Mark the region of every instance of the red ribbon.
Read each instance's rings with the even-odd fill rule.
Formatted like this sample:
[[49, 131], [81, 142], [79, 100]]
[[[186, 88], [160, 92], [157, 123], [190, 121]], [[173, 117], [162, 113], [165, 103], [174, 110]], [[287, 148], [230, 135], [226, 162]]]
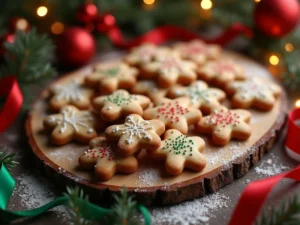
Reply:
[[[295, 108], [289, 113], [288, 122], [288, 127], [286, 141], [285, 143], [287, 152], [289, 156], [296, 160], [300, 161], [300, 146], [299, 142], [300, 130], [300, 108]], [[297, 123], [298, 121], [298, 125]]]
[[141, 44], [146, 42], [150, 42], [156, 44], [161, 44], [167, 41], [174, 39], [185, 41], [189, 41], [195, 39], [200, 39], [208, 43], [213, 43], [221, 45], [226, 45], [239, 35], [244, 34], [247, 36], [252, 36], [252, 30], [244, 25], [240, 23], [235, 23], [218, 36], [212, 39], [207, 39], [195, 33], [184, 28], [179, 27], [175, 26], [163, 26], [153, 29], [141, 36], [132, 40], [128, 41], [125, 40], [120, 29], [116, 26], [110, 29], [107, 34], [110, 39], [115, 46], [122, 48], [130, 48]]
[[0, 114], [0, 133], [4, 132], [13, 122], [16, 118], [22, 106], [23, 100], [23, 96], [18, 84], [18, 83], [15, 77], [11, 76], [7, 76], [5, 77], [0, 79], [0, 96], [4, 96], [8, 95], [7, 99]]
[[298, 167], [288, 172], [281, 174], [268, 178], [256, 181], [254, 181], [248, 185], [243, 192], [241, 197], [234, 211], [230, 221], [228, 225], [253, 225], [255, 221], [266, 198], [275, 185], [281, 181], [282, 179], [287, 178], [292, 179], [296, 181], [300, 181], [300, 165]]

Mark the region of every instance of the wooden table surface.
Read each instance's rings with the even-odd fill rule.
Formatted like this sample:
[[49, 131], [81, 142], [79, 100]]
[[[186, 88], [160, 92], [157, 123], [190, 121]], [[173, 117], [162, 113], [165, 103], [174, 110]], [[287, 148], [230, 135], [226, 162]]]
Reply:
[[[8, 147], [9, 151], [18, 153], [19, 166], [12, 171], [12, 175], [17, 179], [17, 185], [14, 194], [9, 204], [9, 209], [14, 210], [22, 210], [41, 205], [46, 203], [56, 197], [61, 195], [63, 190], [58, 189], [54, 183], [45, 176], [37, 171], [32, 158], [32, 153], [28, 144], [24, 129], [24, 123], [28, 114], [24, 111], [19, 114], [18, 118], [8, 130], [0, 136], [0, 143]], [[268, 177], [253, 168], [245, 176], [222, 189], [219, 193], [224, 197], [224, 207], [219, 208], [215, 207], [204, 215], [199, 214], [199, 222], [205, 224], [218, 225], [227, 224], [230, 218], [232, 212], [239, 198], [241, 193], [247, 184], [251, 181], [263, 178]], [[266, 155], [264, 159], [258, 164], [257, 168], [264, 169], [267, 161], [270, 164], [277, 163], [279, 169], [288, 170], [296, 167], [297, 163], [287, 157], [284, 151], [284, 145], [285, 131], [281, 137], [273, 148], [272, 153]], [[265, 205], [266, 211], [273, 205], [280, 206], [282, 201], [286, 201], [297, 192], [299, 196], [300, 190], [300, 186], [290, 181], [284, 181], [275, 189]], [[47, 225], [53, 224], [60, 225], [71, 224], [68, 220], [67, 215], [64, 209], [60, 209], [53, 212], [46, 213], [40, 217], [21, 222], [18, 224]], [[153, 214], [153, 224], [160, 224], [163, 212], [171, 214], [178, 211], [166, 207], [159, 212], [160, 216], [154, 214], [157, 210], [150, 209]], [[47, 82], [45, 85], [36, 85], [32, 90], [33, 97], [38, 96], [41, 90], [47, 86]], [[289, 107], [292, 108], [294, 101], [297, 97], [297, 93], [288, 93]], [[170, 215], [176, 222], [176, 218], [181, 219], [185, 217], [180, 216]], [[184, 224], [194, 221], [186, 218]], [[200, 199], [197, 204], [202, 204]], [[196, 203], [190, 202], [191, 205]], [[298, 95], [300, 99], [300, 91]], [[218, 204], [216, 201], [212, 203]], [[195, 214], [193, 217], [197, 217]], [[53, 80], [52, 78], [49, 83]]]

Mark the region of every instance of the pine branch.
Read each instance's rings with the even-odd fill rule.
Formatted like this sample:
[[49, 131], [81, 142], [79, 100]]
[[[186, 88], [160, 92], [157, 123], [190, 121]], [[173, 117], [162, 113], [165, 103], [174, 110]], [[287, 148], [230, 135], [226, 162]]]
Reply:
[[[71, 217], [72, 221], [74, 225], [87, 225], [91, 224], [90, 221], [86, 220], [82, 217], [83, 211], [87, 209], [86, 204], [88, 201], [88, 196], [85, 195], [83, 191], [83, 190], [78, 187], [73, 188], [69, 187], [67, 187], [67, 193], [63, 194], [69, 199], [68, 205], [69, 209], [68, 211]], [[83, 200], [85, 201], [79, 201], [79, 199]]]
[[300, 55], [300, 51], [299, 50], [294, 51], [294, 52], [286, 54], [283, 55], [283, 62], [285, 66], [286, 70], [282, 75], [283, 80], [285, 85], [291, 89], [296, 89], [300, 87], [300, 66], [298, 60]]
[[273, 208], [271, 211], [271, 215], [266, 213], [264, 214], [260, 220], [256, 222], [256, 225], [299, 225], [300, 223], [300, 202], [296, 195], [295, 197], [288, 202], [282, 205], [280, 209], [276, 210]]
[[111, 208], [112, 212], [107, 216], [107, 224], [114, 225], [134, 225], [138, 224], [138, 222], [136, 216], [137, 210], [136, 208], [137, 202], [133, 200], [133, 196], [128, 196], [127, 190], [125, 186], [121, 191], [121, 192], [120, 196], [116, 195], [114, 195], [115, 203], [113, 207]]
[[4, 146], [1, 146], [0, 149], [0, 165], [2, 164], [7, 168], [5, 169], [11, 170], [11, 169], [16, 167], [18, 164], [18, 162], [14, 161], [16, 154], [17, 153], [8, 153], [7, 148], [6, 150]]
[[16, 76], [21, 86], [24, 84], [29, 84], [33, 82], [37, 82], [54, 75], [56, 72], [51, 64], [53, 57], [54, 46], [52, 41], [45, 35], [41, 35], [37, 34], [36, 29], [32, 28], [28, 33], [18, 31], [15, 37], [15, 41], [11, 43], [6, 42], [4, 45], [6, 52], [5, 56], [4, 63], [0, 68], [0, 76], [12, 75]]

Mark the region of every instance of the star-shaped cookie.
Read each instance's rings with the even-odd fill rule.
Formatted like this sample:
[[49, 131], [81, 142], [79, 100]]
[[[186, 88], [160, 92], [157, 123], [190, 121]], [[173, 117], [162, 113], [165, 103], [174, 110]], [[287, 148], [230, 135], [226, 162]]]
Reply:
[[151, 102], [150, 99], [142, 95], [134, 95], [130, 94], [125, 90], [118, 90], [111, 94], [112, 95], [96, 97], [93, 101], [93, 106], [96, 110], [100, 112], [102, 119], [106, 121], [114, 121], [122, 117], [124, 117], [130, 114], [136, 114], [143, 115], [143, 110], [149, 106]]
[[144, 70], [146, 74], [150, 74], [149, 78], [156, 78], [159, 85], [164, 88], [167, 88], [177, 83], [186, 85], [196, 80], [197, 77], [196, 72], [196, 64], [190, 61], [185, 60], [181, 59], [178, 55], [174, 54], [170, 54], [162, 59], [160, 59], [142, 66], [143, 72]]
[[197, 81], [188, 86], [185, 87], [181, 86], [174, 86], [168, 90], [168, 97], [175, 98], [183, 96], [188, 96], [191, 101], [191, 106], [197, 108], [199, 108], [204, 114], [208, 114], [212, 112], [214, 110], [219, 109], [224, 106], [220, 105], [220, 101], [224, 100], [226, 96], [225, 92], [219, 89], [215, 88], [209, 88], [207, 84], [205, 82], [201, 81]]
[[90, 169], [95, 168], [95, 173], [98, 178], [102, 181], [106, 181], [112, 178], [116, 172], [123, 173], [129, 174], [136, 172], [138, 166], [138, 162], [136, 158], [132, 156], [126, 158], [122, 157], [115, 153], [117, 145], [107, 141], [105, 137], [98, 137], [90, 140], [90, 149], [84, 152], [84, 153], [79, 159], [79, 164], [81, 168]]
[[231, 139], [233, 138], [241, 140], [247, 140], [251, 135], [251, 128], [249, 124], [251, 117], [251, 115], [249, 111], [241, 109], [239, 110], [229, 110], [221, 109], [220, 111], [212, 113], [211, 115], [203, 117], [196, 125], [196, 130], [201, 133], [208, 134], [212, 134], [212, 141], [217, 145], [224, 145], [228, 144]]
[[138, 81], [135, 86], [131, 89], [131, 93], [135, 94], [139, 94], [148, 96], [150, 99], [154, 100], [159, 99], [165, 97], [167, 93], [167, 89], [162, 88], [158, 87], [158, 86], [155, 81], [149, 80], [140, 80], [142, 81]]
[[155, 150], [160, 146], [161, 142], [160, 135], [164, 134], [165, 128], [164, 123], [159, 120], [144, 120], [140, 115], [134, 114], [130, 114], [132, 115], [127, 116], [125, 120], [124, 124], [110, 126], [105, 130], [105, 134], [108, 139], [118, 141], [118, 153], [123, 156], [128, 156], [132, 155], [137, 151], [142, 149], [151, 150]]
[[124, 63], [120, 62], [114, 62], [112, 63], [103, 63], [95, 66], [93, 72], [86, 77], [85, 82], [88, 86], [94, 87], [98, 89], [101, 94], [109, 94], [113, 92], [118, 89], [130, 89], [134, 86], [136, 82], [136, 78], [138, 74], [138, 69], [131, 67]]
[[165, 165], [166, 171], [172, 175], [177, 175], [181, 174], [184, 168], [188, 168], [195, 171], [201, 171], [205, 168], [206, 164], [206, 158], [202, 155], [205, 145], [205, 143], [203, 139], [199, 137], [191, 137], [183, 135], [182, 133], [175, 129], [171, 129], [166, 131], [164, 135], [164, 139], [160, 147], [156, 150], [147, 152], [149, 156], [155, 159], [165, 160]]
[[173, 128], [178, 130], [184, 134], [187, 134], [188, 130], [188, 126], [196, 123], [200, 120], [202, 116], [201, 112], [197, 108], [189, 107], [190, 101], [187, 97], [183, 97], [172, 100], [165, 98], [161, 100], [156, 107], [145, 110], [143, 115], [144, 119], [158, 119], [162, 121], [165, 125], [168, 130]]
[[205, 42], [198, 40], [193, 40], [193, 41], [182, 43], [175, 44], [174, 49], [179, 53], [182, 58], [190, 60], [198, 64], [198, 65], [202, 65], [204, 63], [209, 60], [215, 60], [219, 58], [221, 53], [221, 47], [217, 45], [203, 43]]
[[87, 111], [79, 111], [76, 107], [72, 106], [66, 106], [61, 109], [59, 114], [55, 114], [48, 116], [44, 119], [44, 125], [45, 129], [51, 131], [51, 140], [53, 144], [59, 145], [63, 145], [73, 140], [73, 139], [78, 140], [84, 143], [88, 143], [91, 139], [97, 136], [95, 129], [97, 124], [96, 125], [96, 120], [94, 116], [91, 112]]
[[50, 100], [50, 108], [55, 111], [57, 111], [64, 106], [69, 105], [73, 105], [80, 109], [86, 109], [88, 108], [90, 104], [90, 100], [94, 93], [95, 92], [91, 89], [83, 86], [77, 81], [76, 80], [72, 80], [71, 82], [64, 84], [57, 84], [53, 86], [50, 90], [52, 96]]
[[274, 84], [262, 79], [256, 78], [251, 78], [244, 81], [235, 81], [227, 85], [226, 90], [229, 94], [233, 94], [232, 102], [232, 106], [236, 108], [247, 108], [254, 107], [259, 109], [268, 111], [272, 109], [275, 104], [276, 98], [281, 94], [281, 89], [278, 85]]
[[241, 66], [231, 61], [227, 60], [220, 60], [216, 61], [210, 61], [199, 67], [197, 71], [198, 75], [198, 78], [207, 82], [215, 84], [215, 85], [223, 87], [229, 83], [235, 80], [245, 80], [246, 78], [245, 72]]
[[130, 65], [135, 66], [139, 66], [143, 64], [146, 64], [155, 60], [163, 57], [167, 54], [168, 54], [170, 50], [168, 48], [164, 47], [159, 47], [155, 45], [150, 43], [146, 43], [137, 47], [132, 48], [127, 56], [125, 56], [124, 60]]

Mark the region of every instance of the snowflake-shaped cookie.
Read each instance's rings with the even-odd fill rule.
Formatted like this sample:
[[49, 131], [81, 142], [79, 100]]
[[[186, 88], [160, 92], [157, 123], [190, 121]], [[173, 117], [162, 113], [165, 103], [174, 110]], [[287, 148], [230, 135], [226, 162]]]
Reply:
[[201, 133], [212, 134], [212, 140], [215, 144], [220, 145], [225, 145], [229, 143], [230, 139], [235, 138], [240, 140], [244, 140], [248, 139], [251, 135], [251, 128], [249, 124], [251, 116], [250, 112], [242, 109], [238, 110], [229, 110], [222, 109], [219, 111], [215, 112], [208, 116], [202, 118], [196, 126], [196, 130], [197, 130]]
[[124, 158], [115, 153], [117, 145], [107, 141], [105, 137], [98, 137], [90, 140], [90, 149], [84, 152], [84, 153], [79, 159], [79, 164], [81, 168], [90, 169], [95, 168], [95, 173], [98, 178], [102, 181], [106, 181], [112, 178], [116, 172], [123, 173], [129, 174], [137, 171], [138, 165], [137, 159], [133, 156], [128, 157]]
[[136, 77], [138, 74], [138, 69], [131, 67], [124, 63], [120, 62], [115, 62], [113, 63], [103, 63], [98, 65], [94, 67], [94, 71], [86, 77], [85, 81], [87, 85], [98, 88], [99, 92], [103, 94], [109, 94], [113, 92], [118, 89], [131, 89], [135, 85], [136, 81]]
[[118, 90], [111, 94], [112, 95], [98, 97], [93, 100], [93, 106], [96, 110], [100, 112], [101, 117], [106, 121], [113, 121], [126, 116], [130, 114], [137, 114], [142, 115], [144, 109], [148, 107], [151, 102], [150, 99], [142, 95], [133, 95], [124, 90]]
[[137, 47], [134, 47], [130, 52], [124, 59], [129, 65], [137, 66], [148, 63], [161, 58], [168, 54], [170, 51], [168, 48], [164, 47], [159, 47], [155, 45], [150, 43], [146, 43]]
[[76, 107], [72, 106], [66, 106], [61, 109], [59, 114], [55, 114], [48, 116], [44, 119], [44, 125], [45, 129], [52, 131], [51, 136], [51, 140], [53, 144], [59, 145], [63, 145], [75, 139], [85, 143], [87, 143], [93, 138], [97, 136], [95, 129], [96, 124], [96, 120], [94, 116], [91, 112], [87, 111], [79, 111]]
[[235, 80], [242, 80], [246, 79], [245, 73], [243, 69], [240, 65], [234, 63], [234, 62], [227, 60], [221, 60], [217, 61], [209, 61], [197, 69], [198, 77], [199, 78], [209, 83], [213, 83], [219, 86], [223, 87], [229, 83]]
[[60, 109], [60, 108], [69, 104], [69, 105], [73, 105], [80, 109], [86, 109], [88, 108], [90, 104], [90, 100], [94, 93], [94, 91], [93, 90], [82, 86], [78, 81], [74, 80], [72, 80], [72, 81], [66, 84], [58, 84], [53, 86], [50, 90], [52, 94], [52, 97], [50, 101], [50, 105], [51, 109], [56, 111]]
[[151, 74], [147, 77], [156, 77], [159, 85], [164, 88], [167, 88], [177, 83], [186, 85], [196, 80], [197, 77], [196, 72], [196, 64], [190, 61], [185, 60], [181, 59], [178, 55], [174, 54], [166, 56], [162, 59], [146, 64], [141, 68], [146, 72], [142, 74]]
[[168, 92], [168, 96], [172, 98], [175, 98], [183, 96], [188, 96], [191, 101], [191, 106], [198, 108], [205, 114], [209, 114], [210, 113], [214, 110], [219, 109], [224, 106], [220, 105], [220, 101], [224, 100], [226, 96], [225, 92], [219, 89], [215, 88], [208, 88], [207, 84], [205, 82], [201, 81], [197, 81], [186, 87], [180, 86], [175, 86], [171, 88]]
[[150, 99], [154, 100], [162, 98], [167, 94], [167, 89], [161, 88], [157, 86], [156, 82], [155, 82], [151, 80], [140, 80], [142, 81], [138, 81], [135, 86], [131, 89], [131, 93], [135, 94], [139, 94], [148, 96]]
[[194, 40], [194, 41], [182, 43], [175, 44], [174, 49], [179, 53], [182, 58], [190, 60], [200, 65], [204, 63], [209, 60], [215, 60], [220, 57], [221, 51], [221, 47], [217, 45], [209, 44], [207, 44], [202, 41], [198, 40]]
[[158, 119], [162, 121], [165, 125], [168, 130], [173, 128], [178, 130], [184, 134], [187, 134], [188, 130], [188, 126], [196, 123], [200, 120], [202, 116], [201, 111], [193, 107], [189, 107], [190, 101], [187, 97], [183, 97], [172, 100], [166, 98], [161, 101], [156, 107], [147, 109], [142, 116], [146, 119]]
[[191, 137], [184, 135], [175, 129], [171, 129], [166, 131], [164, 135], [164, 139], [160, 147], [156, 150], [147, 152], [152, 158], [157, 159], [165, 160], [165, 165], [167, 172], [173, 175], [177, 175], [181, 174], [184, 168], [188, 168], [197, 171], [201, 171], [205, 168], [206, 164], [206, 158], [202, 155], [205, 145], [205, 143], [203, 139], [199, 137]]
[[144, 120], [140, 115], [134, 114], [130, 114], [125, 120], [124, 124], [117, 125], [113, 125], [107, 128], [105, 131], [106, 136], [108, 139], [118, 141], [118, 151], [121, 155], [125, 156], [129, 156], [133, 154], [137, 151], [143, 149], [150, 150], [154, 150], [159, 147], [161, 142], [160, 135], [164, 133], [165, 129], [165, 125], [159, 120]]
[[277, 85], [265, 80], [257, 78], [251, 78], [244, 81], [236, 81], [231, 83], [226, 87], [226, 91], [230, 94], [234, 94], [232, 100], [232, 106], [239, 108], [246, 108], [255, 107], [262, 110], [271, 110], [276, 102], [276, 98], [281, 94], [281, 88]]

